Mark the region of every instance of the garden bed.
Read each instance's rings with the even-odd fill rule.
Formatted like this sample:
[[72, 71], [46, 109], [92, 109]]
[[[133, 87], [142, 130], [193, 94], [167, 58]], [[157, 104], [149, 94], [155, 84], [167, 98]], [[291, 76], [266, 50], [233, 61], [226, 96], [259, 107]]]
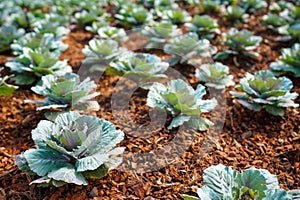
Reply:
[[[179, 199], [181, 194], [195, 195], [197, 188], [203, 185], [202, 178], [204, 169], [220, 163], [238, 170], [242, 170], [251, 167], [267, 169], [273, 174], [277, 175], [281, 188], [288, 190], [300, 188], [300, 108], [288, 108], [284, 117], [273, 116], [264, 111], [258, 112], [251, 111], [234, 101], [233, 97], [229, 93], [235, 87], [226, 87], [226, 118], [222, 132], [210, 151], [201, 153], [201, 147], [205, 138], [214, 134], [210, 131], [206, 132], [191, 131], [195, 137], [194, 141], [184, 154], [173, 161], [167, 166], [157, 171], [140, 173], [135, 173], [119, 170], [111, 170], [107, 176], [100, 180], [90, 180], [89, 186], [76, 186], [71, 184], [60, 187], [39, 188], [33, 185], [29, 185], [33, 178], [18, 170], [14, 162], [13, 156], [34, 146], [31, 136], [31, 130], [35, 128], [38, 122], [44, 118], [44, 111], [36, 111], [37, 105], [23, 102], [27, 99], [41, 99], [41, 97], [35, 94], [26, 86], [21, 86], [11, 97], [0, 97], [0, 200], [4, 195], [8, 199], [68, 199], [72, 200], [97, 199]], [[111, 96], [115, 91], [114, 87], [118, 81], [118, 77], [103, 75], [98, 83], [97, 91], [102, 93], [96, 99], [101, 107], [96, 116], [101, 117], [111, 122], [116, 123], [116, 127], [125, 127], [125, 138], [119, 146], [124, 146], [128, 152], [146, 152], [155, 151], [162, 148], [170, 142], [177, 133], [177, 129], [169, 130], [163, 127], [152, 133], [139, 133], [153, 136], [146, 138], [135, 137], [130, 134], [132, 132], [130, 124], [117, 124], [114, 120], [111, 107]], [[231, 57], [221, 62], [230, 67], [230, 72], [234, 77], [234, 82], [239, 85], [239, 80], [248, 72], [253, 73], [259, 70], [269, 69], [269, 65], [281, 55], [281, 48], [290, 47], [292, 44], [273, 41], [278, 36], [261, 25], [260, 20], [264, 12], [252, 14], [248, 24], [241, 24], [237, 28], [247, 28], [255, 34], [264, 38], [256, 51], [261, 55], [258, 61], [237, 57]], [[71, 32], [64, 41], [70, 47], [61, 55], [61, 59], [67, 59], [75, 72], [80, 68], [81, 62], [85, 57], [81, 51], [94, 35], [77, 26]], [[131, 117], [136, 124], [145, 125], [150, 124], [149, 108], [146, 104], [147, 94], [146, 90], [138, 89], [130, 100], [130, 116], [122, 116], [126, 118]], [[174, 68], [188, 78], [189, 83], [194, 86], [201, 82], [194, 77], [195, 68], [188, 65], [178, 65]], [[225, 32], [232, 26], [218, 16], [214, 16], [219, 21], [220, 31]], [[300, 93], [300, 79], [289, 77], [293, 81], [294, 87], [292, 91]], [[0, 55], [0, 66], [4, 66], [7, 57], [12, 55]], [[168, 55], [158, 50], [152, 52], [164, 59]], [[212, 44], [220, 50], [225, 48], [215, 40]], [[300, 103], [299, 97], [295, 102]], [[183, 139], [188, 136], [182, 135]], [[1, 73], [9, 73], [5, 71]]]

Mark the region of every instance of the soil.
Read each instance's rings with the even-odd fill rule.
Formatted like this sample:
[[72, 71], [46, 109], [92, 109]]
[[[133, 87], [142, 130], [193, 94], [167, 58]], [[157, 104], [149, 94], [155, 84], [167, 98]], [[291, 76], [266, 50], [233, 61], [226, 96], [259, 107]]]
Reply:
[[[44, 113], [36, 111], [37, 105], [23, 103], [27, 99], [40, 99], [41, 97], [30, 91], [30, 87], [21, 87], [11, 97], [0, 97], [0, 199], [36, 199], [55, 200], [59, 199], [76, 200], [91, 199], [95, 200], [110, 199], [180, 199], [180, 194], [196, 195], [197, 188], [203, 185], [202, 178], [204, 169], [219, 163], [241, 170], [251, 167], [262, 168], [266, 169], [277, 176], [281, 187], [287, 190], [300, 188], [300, 108], [288, 109], [283, 117], [272, 116], [264, 111], [256, 112], [247, 109], [236, 102], [229, 93], [234, 87], [225, 88], [226, 100], [223, 105], [226, 110], [225, 122], [220, 134], [212, 130], [204, 132], [199, 132], [188, 130], [179, 133], [179, 129], [169, 130], [165, 126], [154, 130], [139, 132], [133, 130], [150, 124], [149, 108], [146, 104], [147, 92], [141, 89], [135, 90], [129, 102], [129, 111], [119, 112], [117, 116], [113, 115], [111, 105], [111, 99], [114, 94], [123, 90], [115, 87], [120, 77], [112, 77], [104, 74], [98, 82], [98, 91], [102, 93], [97, 99], [102, 108], [96, 115], [114, 123], [125, 132], [125, 140], [119, 145], [126, 147], [126, 152], [141, 153], [155, 152], [164, 148], [176, 138], [179, 142], [193, 139], [191, 144], [175, 159], [166, 166], [158, 170], [150, 172], [141, 171], [136, 168], [144, 161], [133, 158], [124, 159], [123, 167], [130, 165], [131, 169], [136, 169], [137, 173], [120, 169], [110, 171], [108, 175], [100, 180], [89, 180], [89, 186], [78, 186], [70, 184], [62, 187], [39, 188], [29, 184], [35, 177], [30, 177], [21, 171], [14, 165], [13, 156], [34, 146], [30, 134], [40, 120], [44, 119]], [[247, 24], [239, 24], [238, 29], [246, 28], [263, 37], [263, 41], [256, 50], [262, 56], [257, 60], [231, 57], [222, 62], [230, 67], [230, 71], [237, 85], [246, 72], [253, 73], [258, 70], [269, 69], [269, 64], [277, 59], [281, 54], [280, 49], [284, 47], [290, 47], [291, 44], [274, 42], [274, 38], [279, 37], [273, 32], [265, 29], [260, 22], [263, 12], [258, 12], [253, 15]], [[61, 55], [61, 59], [67, 59], [76, 73], [79, 69], [82, 61], [85, 57], [81, 50], [94, 35], [76, 27], [64, 41], [69, 45], [68, 50]], [[179, 65], [174, 68], [185, 76], [193, 87], [200, 83], [194, 76], [195, 69], [188, 65]], [[214, 15], [218, 19], [221, 31], [226, 31], [230, 28], [231, 24]], [[294, 87], [293, 91], [300, 93], [300, 79], [289, 77], [293, 80]], [[151, 51], [164, 59], [168, 57], [161, 50]], [[0, 67], [4, 65], [6, 58], [12, 55], [0, 55]], [[160, 157], [164, 158], [178, 149], [174, 148], [169, 150]], [[217, 39], [212, 43], [220, 49], [225, 49]], [[206, 141], [211, 144], [208, 153], [202, 146]], [[166, 124], [171, 121], [168, 116]], [[174, 146], [180, 149], [180, 144]], [[300, 103], [299, 97], [295, 102]], [[190, 9], [192, 13], [196, 9]], [[9, 73], [6, 69], [3, 73]], [[147, 163], [152, 165], [157, 163]]]

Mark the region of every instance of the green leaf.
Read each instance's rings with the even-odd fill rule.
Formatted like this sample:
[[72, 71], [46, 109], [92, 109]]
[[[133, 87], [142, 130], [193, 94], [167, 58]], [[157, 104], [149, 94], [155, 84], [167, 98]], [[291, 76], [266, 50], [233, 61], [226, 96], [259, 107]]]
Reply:
[[60, 187], [66, 184], [66, 182], [61, 181], [57, 181], [50, 178], [46, 176], [45, 176], [43, 177], [42, 177], [31, 182], [30, 183], [30, 184], [28, 185], [37, 184], [38, 187], [46, 187], [51, 186]]
[[238, 184], [239, 188], [246, 187], [255, 191], [262, 193], [266, 190], [268, 189], [266, 185], [266, 180], [262, 173], [254, 168], [249, 168], [251, 169], [244, 170], [239, 174], [237, 175], [236, 180]]
[[28, 75], [18, 75], [10, 79], [16, 82], [16, 84], [21, 85], [31, 85], [37, 81], [35, 77]]
[[192, 196], [184, 194], [180, 195], [183, 200], [199, 200], [199, 198], [197, 197]]
[[266, 105], [265, 108], [267, 112], [273, 115], [278, 116], [283, 116], [285, 112], [285, 109], [283, 108], [272, 106], [270, 106]]
[[85, 177], [92, 178], [100, 179], [106, 176], [108, 172], [109, 169], [104, 165], [101, 165], [101, 166], [94, 170], [90, 170], [82, 172], [82, 173]]
[[69, 183], [73, 183], [79, 185], [87, 185], [88, 183], [85, 179], [83, 175], [80, 173], [76, 172], [75, 168], [70, 164], [55, 170], [53, 170], [47, 175], [48, 177], [58, 181], [63, 181]]
[[[208, 168], [204, 170], [203, 180], [205, 187], [205, 191], [209, 191], [209, 190], [213, 191], [213, 192], [217, 198], [218, 199], [228, 199], [233, 198], [233, 190], [232, 190], [235, 185], [235, 180], [237, 176], [237, 171], [231, 169], [231, 167], [226, 167], [220, 164], [219, 165], [213, 166]], [[209, 193], [207, 195], [211, 197]]]
[[291, 190], [287, 192], [289, 193], [288, 194], [292, 200], [299, 200], [300, 198], [300, 190]]
[[266, 192], [266, 197], [263, 198], [263, 200], [291, 200], [291, 199], [288, 194], [285, 190], [277, 189], [271, 189]]
[[30, 150], [25, 151], [24, 155], [26, 159], [31, 170], [40, 176], [44, 176], [46, 175], [50, 172], [54, 170], [58, 169], [64, 166], [68, 163], [68, 160], [64, 156], [57, 152], [46, 149], [28, 149]]
[[190, 121], [188, 120], [192, 117], [188, 116], [180, 115], [175, 117], [174, 117], [170, 124], [167, 128], [170, 129], [183, 125], [185, 122]]
[[0, 97], [3, 96], [9, 96], [14, 93], [14, 92], [18, 87], [6, 84], [7, 83], [3, 83], [1, 84], [0, 82]]
[[226, 51], [221, 51], [223, 52], [219, 52], [215, 55], [212, 57], [216, 60], [224, 60], [228, 58], [230, 54], [230, 53]]
[[260, 111], [262, 108], [263, 107], [258, 104], [251, 103], [247, 101], [243, 100], [238, 100], [239, 103], [251, 110], [258, 111]]

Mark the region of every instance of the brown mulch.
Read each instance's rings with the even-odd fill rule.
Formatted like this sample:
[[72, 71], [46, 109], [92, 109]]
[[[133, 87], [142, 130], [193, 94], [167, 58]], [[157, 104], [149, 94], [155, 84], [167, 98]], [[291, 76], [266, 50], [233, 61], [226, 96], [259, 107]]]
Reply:
[[[148, 172], [133, 173], [134, 169], [142, 164], [140, 160], [133, 158], [124, 159], [123, 166], [130, 165], [133, 171], [113, 170], [104, 178], [100, 180], [91, 180], [88, 186], [67, 185], [59, 188], [38, 188], [29, 184], [33, 179], [17, 169], [13, 162], [13, 156], [27, 149], [34, 147], [30, 134], [40, 120], [44, 118], [42, 112], [35, 111], [36, 105], [23, 103], [27, 99], [39, 99], [38, 95], [33, 94], [28, 87], [22, 87], [11, 96], [0, 98], [0, 199], [48, 199], [53, 200], [60, 199], [73, 200], [92, 199], [96, 200], [109, 199], [180, 199], [180, 194], [190, 194], [195, 195], [197, 188], [202, 186], [202, 180], [203, 170], [212, 165], [220, 163], [227, 165], [239, 170], [251, 167], [264, 168], [277, 175], [281, 187], [288, 190], [300, 188], [300, 108], [288, 109], [284, 117], [276, 117], [264, 112], [253, 112], [236, 103], [229, 93], [234, 87], [226, 88], [226, 116], [223, 128], [220, 134], [212, 130], [206, 132], [186, 131], [178, 133], [176, 129], [170, 131], [164, 127], [146, 132], [133, 131], [134, 128], [140, 128], [150, 123], [149, 108], [146, 104], [147, 92], [141, 89], [135, 91], [130, 100], [129, 114], [120, 112], [118, 116], [113, 116], [111, 106], [111, 96], [120, 91], [114, 87], [118, 82], [120, 78], [103, 75], [99, 81], [97, 90], [102, 93], [97, 99], [102, 109], [96, 113], [98, 117], [102, 117], [114, 123], [125, 132], [125, 140], [119, 145], [126, 147], [127, 152], [139, 152], [147, 153], [161, 150], [175, 138], [181, 141], [193, 139], [191, 145], [179, 156], [168, 165], [156, 171]], [[258, 35], [262, 36], [264, 40], [256, 50], [261, 56], [258, 61], [239, 58], [230, 58], [222, 62], [230, 67], [231, 72], [234, 76], [234, 81], [238, 84], [240, 79], [247, 72], [253, 73], [258, 70], [269, 68], [269, 64], [280, 56], [280, 49], [289, 45], [273, 42], [277, 35], [265, 29], [259, 21], [263, 13], [257, 13], [248, 24], [241, 24], [237, 28], [248, 28]], [[69, 46], [68, 50], [62, 54], [61, 59], [67, 59], [76, 72], [85, 56], [81, 51], [93, 35], [79, 28], [75, 28], [65, 41]], [[188, 78], [193, 87], [200, 82], [193, 76], [194, 68], [183, 65], [174, 67]], [[294, 85], [294, 91], [300, 92], [300, 83], [299, 79], [292, 78]], [[227, 31], [230, 27], [220, 19], [221, 31]], [[205, 141], [210, 141], [208, 152], [202, 146]], [[7, 56], [3, 55], [0, 59], [0, 67], [4, 64]], [[171, 149], [162, 156], [169, 156], [177, 149]], [[225, 48], [216, 41], [212, 43], [220, 49]], [[166, 55], [159, 51], [152, 52], [162, 57]], [[166, 123], [170, 122], [169, 116]], [[174, 147], [180, 148], [180, 144]], [[300, 102], [299, 97], [296, 102]]]

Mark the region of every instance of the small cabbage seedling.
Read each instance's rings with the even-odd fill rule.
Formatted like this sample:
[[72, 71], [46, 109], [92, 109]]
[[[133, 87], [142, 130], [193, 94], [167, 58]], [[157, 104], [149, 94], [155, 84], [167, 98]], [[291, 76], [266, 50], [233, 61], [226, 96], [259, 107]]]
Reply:
[[292, 73], [295, 77], [300, 77], [300, 43], [295, 43], [292, 48], [284, 48], [280, 51], [282, 51], [282, 54], [279, 61], [276, 62], [272, 62], [270, 66], [273, 72], [279, 75], [282, 74], [288, 73], [288, 72]]
[[217, 34], [220, 34], [220, 30], [218, 29], [218, 25], [217, 20], [215, 20], [209, 16], [207, 15], [199, 16], [201, 15], [195, 15], [191, 23], [187, 23], [184, 25], [191, 29], [189, 30], [198, 34], [200, 38], [208, 39], [210, 40], [214, 38]]
[[[6, 83], [7, 80], [13, 76], [7, 76], [1, 77], [0, 75], [0, 97], [5, 96], [9, 96], [14, 93], [14, 91], [19, 87]], [[4, 68], [0, 68], [0, 73], [3, 69]]]
[[214, 109], [217, 104], [216, 98], [209, 100], [201, 100], [206, 93], [204, 85], [199, 84], [195, 90], [185, 82], [181, 79], [176, 79], [168, 82], [166, 86], [157, 82], [152, 85], [148, 94], [147, 105], [152, 108], [156, 108], [160, 109], [165, 110], [173, 116], [173, 119], [171, 123], [167, 128], [170, 129], [183, 125], [185, 123], [191, 128], [202, 131], [206, 130], [214, 124], [209, 120], [200, 116], [202, 112], [205, 113], [210, 111]]
[[[38, 110], [50, 109], [51, 111], [46, 114], [50, 118], [52, 113], [54, 119], [56, 114], [70, 110], [74, 110], [80, 112], [98, 111], [100, 109], [99, 105], [96, 101], [90, 100], [92, 99], [101, 93], [94, 92], [97, 86], [94, 81], [91, 81], [90, 78], [87, 78], [81, 82], [78, 75], [73, 73], [67, 73], [62, 76], [49, 75], [43, 76], [41, 80], [41, 84], [31, 88], [35, 93], [41, 95], [45, 97], [44, 101], [38, 100], [26, 100], [27, 103], [36, 103], [40, 105], [37, 109]], [[55, 109], [55, 111], [52, 110]]]
[[19, 38], [24, 35], [25, 31], [24, 29], [18, 29], [13, 26], [1, 26], [0, 29], [0, 53], [9, 51], [10, 50], [10, 46], [11, 44], [14, 40]]
[[162, 19], [165, 20], [170, 21], [174, 24], [178, 25], [187, 22], [191, 21], [192, 17], [190, 16], [189, 15], [187, 11], [183, 10], [165, 10], [163, 13]]
[[264, 109], [269, 113], [276, 116], [280, 116], [284, 115], [285, 109], [287, 107], [296, 107], [300, 106], [292, 101], [298, 97], [298, 95], [296, 92], [292, 93], [289, 91], [292, 89], [293, 85], [292, 81], [285, 77], [276, 78], [272, 72], [267, 70], [257, 71], [254, 75], [246, 72], [246, 77], [240, 80], [240, 85], [235, 88], [244, 93], [230, 91], [230, 92], [234, 97], [238, 98], [238, 102], [249, 109], [257, 111]]
[[193, 60], [196, 60], [202, 57], [208, 57], [216, 53], [217, 51], [216, 47], [212, 46], [208, 40], [204, 39], [199, 40], [198, 35], [192, 32], [185, 35], [177, 37], [169, 41], [164, 47], [164, 51], [169, 54], [173, 55], [173, 58], [171, 58], [167, 60], [170, 64], [172, 66], [176, 65], [178, 63], [193, 63]]
[[104, 18], [110, 17], [110, 14], [106, 13], [103, 9], [98, 9], [97, 11], [93, 10], [88, 10], [90, 11], [84, 10], [80, 12], [75, 13], [74, 18], [74, 22], [82, 26], [85, 26], [90, 25], [94, 22], [97, 22], [101, 17]]
[[121, 25], [125, 26], [142, 25], [148, 22], [153, 18], [152, 13], [151, 13], [146, 9], [143, 6], [131, 4], [130, 5], [126, 5], [122, 6], [121, 10], [115, 15], [115, 17]]
[[98, 35], [103, 39], [110, 39], [118, 41], [120, 43], [126, 41], [128, 38], [126, 33], [124, 29], [115, 27], [108, 26], [106, 27], [102, 27], [98, 29]]
[[67, 64], [67, 60], [62, 61], [58, 60], [58, 55], [56, 53], [50, 52], [44, 49], [38, 49], [34, 50], [27, 48], [23, 48], [23, 54], [15, 58], [10, 58], [8, 62], [5, 63], [5, 66], [9, 67], [16, 75], [16, 76], [12, 78], [19, 85], [31, 85], [39, 81], [41, 77], [45, 75], [50, 74], [62, 75], [68, 72], [72, 72], [72, 68]]
[[229, 6], [226, 8], [226, 12], [224, 16], [227, 20], [231, 21], [235, 24], [233, 25], [238, 25], [240, 23], [247, 22], [249, 16], [245, 11], [244, 9], [239, 7], [233, 6]]
[[278, 27], [278, 32], [284, 36], [277, 39], [275, 40], [280, 41], [286, 42], [287, 41], [296, 42], [300, 42], [300, 22], [298, 22], [296, 23], [288, 24], [279, 28]]
[[25, 35], [17, 40], [16, 40], [11, 44], [11, 48], [14, 52], [15, 55], [21, 55], [25, 52], [22, 51], [26, 48], [24, 47], [34, 50], [38, 48], [42, 48], [46, 51], [54, 52], [58, 54], [59, 54], [64, 51], [68, 48], [68, 45], [63, 43], [61, 40], [57, 40], [55, 36], [53, 34], [49, 33], [42, 34], [33, 32], [30, 32]]
[[263, 16], [262, 20], [263, 25], [267, 26], [267, 28], [271, 29], [277, 32], [278, 32], [278, 28], [283, 26], [287, 24], [288, 22], [283, 18], [275, 14], [269, 13], [268, 14]]
[[124, 75], [128, 78], [135, 81], [150, 81], [154, 79], [162, 78], [166, 78], [166, 75], [164, 73], [168, 68], [169, 64], [165, 62], [162, 62], [160, 58], [152, 54], [140, 53], [127, 52], [118, 58], [116, 61], [112, 62], [108, 68], [107, 73], [111, 75]]
[[55, 40], [61, 40], [65, 38], [70, 32], [70, 29], [67, 28], [63, 26], [61, 26], [59, 22], [52, 22], [46, 19], [44, 20], [40, 20], [34, 23], [34, 27], [33, 30], [38, 33], [41, 34], [51, 33], [52, 34], [55, 36]]
[[300, 42], [300, 6], [293, 6], [289, 8], [280, 13], [280, 16], [288, 22], [286, 25], [279, 28], [278, 27], [278, 32], [284, 36], [277, 39], [277, 41], [283, 41]]
[[234, 55], [243, 55], [247, 57], [254, 58], [258, 57], [260, 55], [256, 52], [252, 52], [251, 50], [253, 50], [258, 47], [261, 41], [262, 41], [262, 37], [258, 36], [254, 36], [253, 33], [245, 29], [243, 29], [240, 31], [234, 28], [231, 28], [228, 33], [224, 34], [223, 33], [224, 39], [225, 40], [221, 42], [225, 45], [230, 48], [221, 52], [218, 52], [214, 57], [215, 59], [224, 60], [222, 59], [227, 59], [229, 55], [233, 54]]
[[198, 68], [197, 67], [195, 76], [205, 83], [206, 86], [208, 87], [212, 87], [218, 89], [223, 89], [226, 87], [234, 85], [234, 82], [232, 81], [233, 77], [232, 75], [229, 75], [229, 70], [228, 66], [222, 64], [222, 63], [217, 62], [213, 64], [204, 64], [199, 67], [201, 68]]
[[148, 37], [150, 41], [149, 42], [146, 47], [147, 48], [163, 48], [163, 47], [169, 40], [182, 34], [181, 30], [176, 26], [178, 25], [173, 25], [171, 22], [167, 21], [160, 21], [162, 22], [153, 23], [149, 26], [144, 27], [143, 31], [142, 29], [142, 34], [147, 37]]
[[153, 10], [151, 10], [154, 15], [154, 16], [159, 17], [163, 17], [164, 13], [164, 11], [169, 10], [176, 10], [180, 7], [179, 6], [175, 1], [176, 0], [154, 0], [153, 5]]
[[200, 2], [200, 6], [199, 6], [201, 10], [201, 13], [219, 13], [221, 11], [220, 6], [221, 5], [218, 5], [216, 1], [210, 0], [201, 0]]
[[89, 41], [89, 45], [84, 46], [86, 47], [81, 51], [88, 57], [84, 61], [83, 59], [83, 64], [88, 65], [91, 72], [96, 71], [105, 71], [108, 65], [113, 61], [119, 56], [126, 52], [126, 49], [119, 47], [119, 45], [117, 41], [111, 40], [110, 39], [106, 40], [102, 40], [92, 39], [93, 40]]
[[88, 185], [87, 178], [95, 178], [99, 179], [107, 175], [109, 170], [118, 166], [122, 161], [121, 155], [125, 149], [115, 146], [124, 139], [124, 133], [114, 128], [113, 124], [103, 119], [91, 116], [81, 115], [75, 112], [68, 112], [59, 115], [54, 122], [44, 120], [40, 121], [36, 128], [32, 132], [32, 138], [34, 142], [38, 147], [37, 149], [30, 149], [14, 157], [16, 165], [22, 170], [31, 175], [36, 175], [41, 177], [29, 183], [41, 186], [48, 186], [52, 185], [58, 187], [68, 183], [79, 185]]
[[253, 13], [253, 12], [262, 10], [267, 7], [267, 2], [264, 0], [243, 0], [237, 5], [242, 8], [248, 13]]
[[108, 23], [105, 19], [101, 18], [96, 22], [94, 22], [89, 26], [85, 26], [85, 30], [95, 34], [97, 34], [97, 33], [100, 28], [109, 26], [109, 21]]
[[221, 164], [212, 166], [204, 170], [203, 178], [204, 186], [197, 190], [198, 197], [184, 195], [180, 196], [185, 200], [224, 200], [222, 199], [239, 200], [243, 199], [252, 200], [273, 200], [277, 199], [284, 200], [297, 200], [300, 196], [300, 190], [294, 190], [286, 191], [280, 188], [276, 175], [271, 174], [268, 170], [262, 169], [251, 168], [244, 170], [240, 173], [230, 167]]

